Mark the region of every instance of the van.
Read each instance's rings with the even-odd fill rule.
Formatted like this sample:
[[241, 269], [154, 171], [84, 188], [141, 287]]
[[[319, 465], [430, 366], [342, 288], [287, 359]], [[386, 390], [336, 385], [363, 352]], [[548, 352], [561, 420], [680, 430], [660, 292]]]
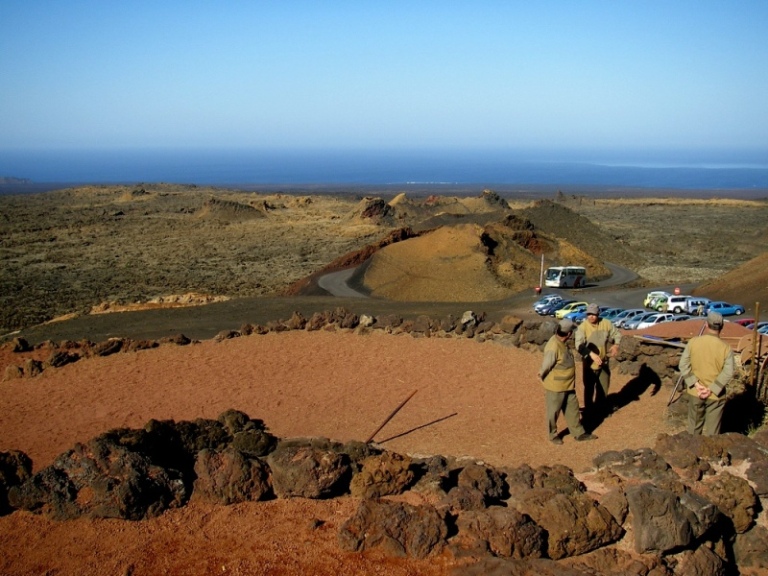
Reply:
[[706, 307], [710, 302], [710, 299], [702, 297], [689, 297], [686, 301], [686, 313], [693, 315], [699, 315], [703, 312]]
[[688, 313], [688, 299], [692, 297], [688, 295], [674, 295], [668, 297], [666, 301], [666, 311], [671, 312], [675, 314], [679, 314], [684, 312]]
[[671, 295], [664, 291], [650, 291], [646, 296], [643, 302], [644, 307], [650, 307], [651, 301], [656, 298], [663, 297], [667, 297]]

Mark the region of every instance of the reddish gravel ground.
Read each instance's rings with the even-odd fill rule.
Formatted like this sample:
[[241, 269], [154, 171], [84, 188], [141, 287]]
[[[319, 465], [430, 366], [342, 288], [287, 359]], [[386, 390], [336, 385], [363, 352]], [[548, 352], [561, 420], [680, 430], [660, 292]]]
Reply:
[[[659, 432], [672, 432], [665, 418], [666, 394], [647, 392], [600, 424], [597, 441], [578, 443], [567, 435], [563, 446], [554, 446], [547, 440], [542, 389], [535, 378], [542, 354], [487, 342], [446, 338], [416, 338], [400, 335], [297, 331], [180, 346], [166, 345], [156, 349], [83, 360], [30, 379], [7, 380], [0, 383], [0, 450], [25, 450], [39, 470], [68, 448], [114, 427], [141, 427], [150, 419], [214, 418], [231, 407], [261, 419], [280, 437], [323, 436], [339, 440], [366, 439], [405, 397], [418, 392], [374, 439], [385, 448], [403, 453], [469, 456], [497, 466], [564, 464], [579, 472], [587, 470], [596, 454], [609, 450], [652, 446]], [[86, 520], [56, 522], [21, 511], [0, 519], [0, 574], [77, 574], [85, 576], [108, 574], [254, 574], [445, 574], [459, 562], [447, 556], [427, 561], [383, 558], [382, 554], [341, 552], [335, 539], [340, 524], [353, 513], [357, 502], [351, 497], [331, 501], [281, 500], [224, 507], [195, 503], [148, 521]], [[674, 325], [676, 335], [697, 333], [701, 320]], [[24, 357], [2, 348], [0, 366], [22, 363]], [[629, 377], [615, 373], [612, 390], [619, 391]], [[668, 337], [671, 325], [647, 332]], [[728, 325], [723, 336], [736, 338], [736, 325]]]

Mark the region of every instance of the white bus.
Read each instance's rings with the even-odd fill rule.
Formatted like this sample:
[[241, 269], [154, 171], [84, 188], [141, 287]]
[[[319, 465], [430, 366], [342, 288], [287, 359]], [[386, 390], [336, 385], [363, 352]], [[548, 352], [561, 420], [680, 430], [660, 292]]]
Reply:
[[583, 287], [586, 283], [586, 268], [578, 266], [560, 266], [556, 267], [551, 267], [546, 270], [545, 281], [545, 286], [558, 288]]

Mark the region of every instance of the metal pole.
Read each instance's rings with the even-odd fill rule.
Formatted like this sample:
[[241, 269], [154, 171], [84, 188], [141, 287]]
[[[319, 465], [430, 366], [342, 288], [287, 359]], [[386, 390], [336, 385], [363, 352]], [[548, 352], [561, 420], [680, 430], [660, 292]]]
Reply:
[[407, 402], [414, 396], [417, 391], [416, 389], [396, 408], [370, 436], [366, 441], [366, 444], [370, 443], [378, 432], [388, 423]]

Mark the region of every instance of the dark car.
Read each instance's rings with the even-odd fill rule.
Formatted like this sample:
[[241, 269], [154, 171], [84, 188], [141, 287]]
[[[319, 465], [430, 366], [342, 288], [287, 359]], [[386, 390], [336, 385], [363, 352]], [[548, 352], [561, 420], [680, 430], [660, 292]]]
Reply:
[[561, 299], [563, 300], [553, 302], [550, 305], [543, 308], [538, 313], [542, 315], [551, 316], [555, 315], [556, 311], [571, 303], [576, 302], [576, 300], [572, 299]]

